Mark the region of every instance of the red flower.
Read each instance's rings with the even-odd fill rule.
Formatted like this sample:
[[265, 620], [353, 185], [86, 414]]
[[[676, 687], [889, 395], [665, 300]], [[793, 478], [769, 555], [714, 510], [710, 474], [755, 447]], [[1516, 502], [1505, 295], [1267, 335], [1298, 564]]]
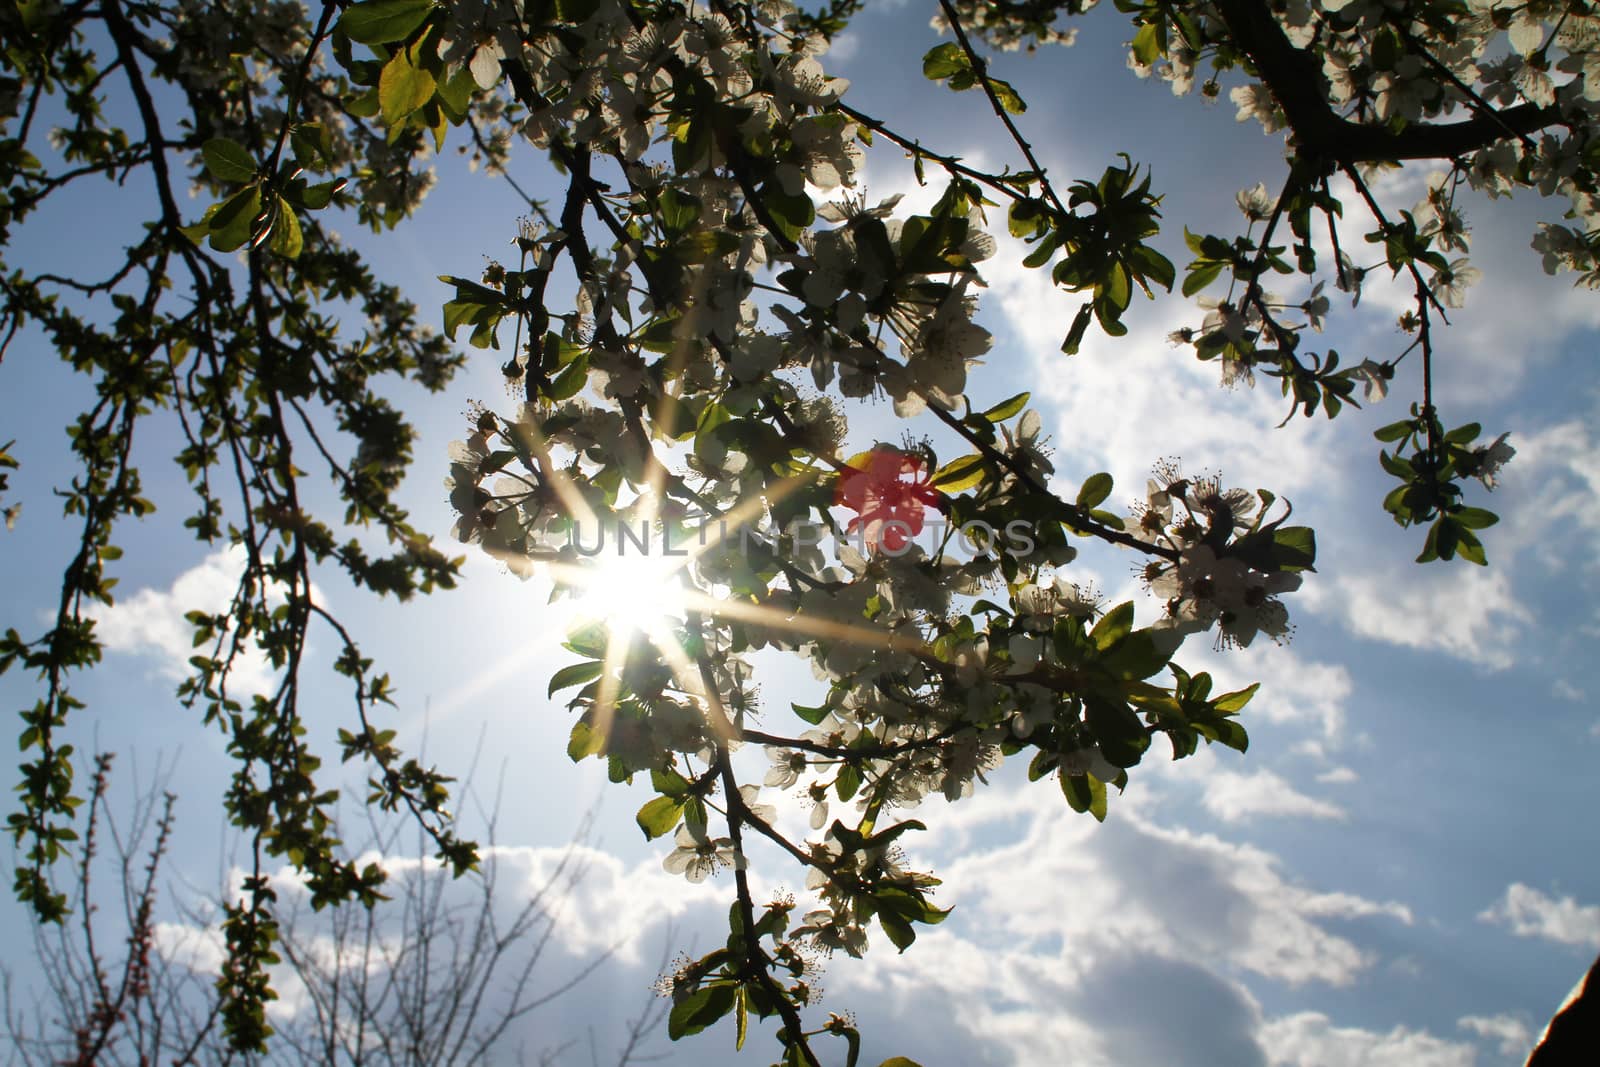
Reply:
[[942, 506], [942, 494], [930, 484], [931, 473], [925, 461], [918, 455], [880, 447], [866, 454], [863, 467], [860, 459], [840, 475], [835, 489], [835, 504], [849, 508], [858, 514], [847, 524], [847, 533], [861, 531], [866, 547], [876, 549], [880, 544], [892, 553], [899, 554], [923, 528], [926, 508]]

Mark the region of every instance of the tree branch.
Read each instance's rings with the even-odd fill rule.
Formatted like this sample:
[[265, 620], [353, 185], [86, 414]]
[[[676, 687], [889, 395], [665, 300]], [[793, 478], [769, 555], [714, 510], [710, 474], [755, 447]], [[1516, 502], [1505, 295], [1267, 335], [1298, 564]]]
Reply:
[[1309, 52], [1296, 48], [1283, 32], [1270, 8], [1254, 0], [1216, 0], [1216, 7], [1241, 51], [1250, 58], [1258, 75], [1284, 111], [1302, 155], [1335, 164], [1422, 159], [1455, 159], [1486, 147], [1507, 136], [1523, 137], [1565, 121], [1559, 108], [1528, 103], [1501, 110], [1489, 110], [1457, 123], [1414, 123], [1398, 131], [1379, 126], [1353, 122], [1337, 114], [1327, 100], [1321, 63]]

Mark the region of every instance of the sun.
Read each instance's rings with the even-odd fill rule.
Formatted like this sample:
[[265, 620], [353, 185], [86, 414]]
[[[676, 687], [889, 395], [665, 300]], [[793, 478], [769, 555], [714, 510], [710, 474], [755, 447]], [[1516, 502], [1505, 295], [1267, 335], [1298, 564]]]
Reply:
[[575, 589], [569, 607], [577, 621], [602, 621], [616, 638], [626, 638], [636, 633], [655, 634], [673, 621], [682, 618], [688, 606], [684, 557], [637, 552], [619, 553], [606, 551], [578, 566], [562, 568], [559, 579]]

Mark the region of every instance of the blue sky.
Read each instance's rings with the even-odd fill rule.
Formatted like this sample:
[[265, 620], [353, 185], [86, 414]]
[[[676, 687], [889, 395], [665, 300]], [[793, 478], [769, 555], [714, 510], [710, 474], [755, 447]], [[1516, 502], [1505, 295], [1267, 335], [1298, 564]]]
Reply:
[[[1388, 521], [1372, 429], [1401, 417], [1417, 388], [1407, 366], [1377, 409], [1274, 429], [1285, 409], [1271, 384], [1230, 392], [1165, 335], [1195, 317], [1182, 299], [1135, 303], [1127, 338], [1092, 337], [1072, 359], [1056, 350], [1078, 301], [1000, 255], [985, 266], [984, 320], [997, 342], [969, 384], [978, 407], [1029, 387], [1050, 433], [1062, 491], [1105, 469], [1124, 508], [1140, 495], [1150, 464], [1166, 455], [1222, 473], [1226, 484], [1278, 491], [1319, 534], [1319, 572], [1291, 600], [1293, 643], [1220, 654], [1194, 638], [1181, 661], [1264, 689], [1247, 711], [1249, 755], [1208, 749], [1181, 764], [1147, 763], [1103, 826], [1071, 813], [1049, 780], [1031, 786], [1011, 767], [965, 803], [926, 800], [911, 858], [945, 879], [937, 900], [957, 911], [902, 956], [878, 942], [864, 961], [832, 960], [823, 1008], [856, 1012], [874, 1055], [905, 1054], [928, 1064], [1401, 1064], [1446, 1067], [1514, 1063], [1600, 946], [1600, 831], [1593, 820], [1600, 730], [1593, 662], [1600, 634], [1600, 419], [1592, 351], [1600, 334], [1600, 301], [1542, 272], [1527, 239], [1562, 206], [1522, 198], [1468, 206], [1481, 281], [1442, 338], [1440, 402], [1449, 423], [1479, 420], [1519, 450], [1488, 505], [1506, 517], [1486, 538], [1491, 566], [1411, 564], [1421, 537]], [[695, 888], [666, 873], [631, 821], [645, 791], [607, 786], [594, 764], [573, 766], [563, 754], [570, 715], [545, 696], [545, 679], [567, 659], [544, 589], [473, 553], [461, 590], [403, 605], [367, 601], [328, 576], [322, 589], [399, 687], [401, 737], [449, 770], [479, 757], [484, 790], [504, 765], [497, 859], [516, 878], [535, 880], [597, 803], [586, 884], [556, 925], [565, 964], [615, 945], [618, 955], [554, 1013], [530, 1023], [529, 1044], [556, 1044], [592, 1025], [601, 1033], [644, 1004], [665, 940], [709, 945], [732, 890], [726, 880]], [[78, 747], [118, 750], [123, 781], [165, 759], [182, 802], [173, 867], [194, 886], [217, 884], [222, 745], [170, 696], [187, 649], [181, 613], [218, 602], [230, 560], [174, 537], [185, 498], [171, 443], [154, 432], [139, 442], [156, 517], [124, 530], [120, 604], [101, 623], [108, 659], [78, 690], [91, 706], [75, 725]], [[1279, 144], [1220, 105], [1178, 99], [1122, 69], [1126, 23], [1110, 11], [1084, 21], [1077, 47], [1006, 59], [1000, 70], [1031, 104], [1022, 126], [1056, 180], [1097, 175], [1121, 150], [1148, 164], [1165, 199], [1161, 247], [1182, 266], [1182, 226], [1235, 233], [1237, 190], [1282, 179]], [[63, 427], [84, 390], [47, 352], [23, 338], [0, 366], [0, 437], [21, 440], [13, 498], [26, 502], [18, 528], [0, 540], [8, 626], [39, 630], [69, 550], [47, 490], [66, 476]], [[938, 41], [920, 5], [872, 6], [824, 63], [852, 82], [849, 103], [937, 146], [993, 168], [1013, 162], [976, 93], [956, 96], [921, 79], [920, 55]], [[475, 275], [486, 256], [506, 255], [519, 207], [514, 192], [448, 158], [420, 217], [367, 248], [425, 309], [449, 298], [435, 274]], [[422, 527], [447, 539], [446, 452], [470, 400], [504, 401], [497, 357], [479, 353], [444, 395], [399, 394], [422, 434], [403, 497]], [[29, 225], [13, 258], [45, 268], [87, 256], [110, 234], [136, 229], [142, 207], [110, 197]], [[1372, 284], [1354, 312], [1338, 302], [1324, 343], [1355, 361], [1397, 352], [1403, 296]], [[816, 691], [805, 664], [763, 660], [770, 720]], [[670, 1063], [757, 1063], [766, 1046], [737, 1057], [726, 1026], [668, 1049]], [[1086, 553], [1080, 565], [1114, 601], [1137, 594], [1126, 554]], [[920, 196], [896, 151], [869, 153], [867, 194]], [[316, 671], [328, 737], [348, 712], [342, 679]], [[804, 881], [778, 854], [752, 856], [764, 893]], [[900, 435], [885, 406], [861, 408], [852, 443]], [[1383, 179], [1386, 203], [1404, 208], [1420, 197], [1426, 168]], [[0, 903], [0, 933], [10, 943], [24, 928], [20, 907]], [[0, 678], [6, 708], [30, 699], [25, 679]]]

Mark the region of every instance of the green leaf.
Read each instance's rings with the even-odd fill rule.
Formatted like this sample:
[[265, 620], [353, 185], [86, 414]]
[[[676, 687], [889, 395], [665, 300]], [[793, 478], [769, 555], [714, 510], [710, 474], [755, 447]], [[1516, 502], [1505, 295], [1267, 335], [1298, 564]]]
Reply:
[[251, 181], [256, 177], [257, 169], [256, 161], [244, 147], [229, 138], [216, 138], [206, 142], [202, 149], [202, 157], [206, 170], [219, 181], [234, 183]]
[[581, 391], [588, 379], [589, 353], [586, 349], [560, 373], [543, 391], [544, 396], [551, 400], [559, 401], [571, 398]]
[[1158, 31], [1165, 26], [1154, 22], [1144, 24], [1139, 30], [1130, 45], [1133, 55], [1143, 67], [1150, 67], [1164, 52], [1164, 46]]
[[902, 954], [916, 939], [916, 931], [909, 921], [903, 917], [888, 910], [882, 910], [878, 916], [880, 925], [893, 944]]
[[1161, 671], [1169, 661], [1167, 655], [1156, 642], [1148, 630], [1141, 630], [1129, 634], [1104, 655], [1099, 662], [1101, 668], [1115, 677], [1129, 681], [1147, 678]]
[[1373, 432], [1375, 437], [1379, 442], [1391, 443], [1404, 439], [1412, 433], [1416, 425], [1414, 421], [1408, 419], [1392, 423]]
[[702, 202], [692, 195], [669, 187], [661, 193], [657, 216], [668, 236], [674, 236], [690, 231], [699, 220], [703, 206]]
[[568, 632], [563, 648], [590, 659], [599, 660], [603, 658], [608, 650], [610, 631], [604, 623], [594, 622], [581, 625]]
[[907, 832], [915, 830], [927, 830], [926, 825], [919, 820], [906, 820], [877, 833], [865, 839], [864, 844], [871, 847], [882, 847], [892, 842]]
[[210, 237], [209, 242], [213, 249], [220, 252], [232, 252], [252, 239], [252, 227], [261, 209], [261, 191], [259, 185], [252, 184], [234, 195], [220, 206], [209, 222]]
[[472, 96], [479, 88], [469, 66], [463, 66], [447, 78], [438, 81], [436, 97], [447, 119], [455, 126], [464, 121], [470, 108]]
[[300, 193], [300, 202], [302, 206], [310, 210], [319, 210], [326, 207], [335, 195], [343, 189], [347, 183], [344, 179], [340, 179], [306, 186]]
[[1077, 313], [1062, 346], [1062, 351], [1068, 355], [1074, 355], [1078, 353], [1083, 339], [1090, 324], [1093, 312], [1093, 304], [1084, 304]]
[[554, 693], [563, 689], [586, 684], [600, 677], [603, 671], [603, 662], [590, 660], [568, 665], [560, 669], [553, 675], [549, 683], [547, 695], [553, 697]]
[[1115, 607], [1096, 624], [1090, 635], [1098, 650], [1105, 651], [1128, 635], [1132, 629], [1135, 611], [1133, 602], [1129, 601]]
[[1102, 472], [1093, 475], [1084, 482], [1076, 498], [1077, 505], [1088, 510], [1095, 508], [1107, 499], [1111, 492], [1114, 484], [1110, 474]]
[[682, 801], [689, 794], [690, 784], [673, 766], [652, 768], [651, 773], [652, 786], [659, 794]]
[[1281, 527], [1274, 532], [1271, 556], [1280, 569], [1287, 571], [1313, 570], [1316, 556], [1315, 538], [1314, 531], [1308, 527]]
[[598, 754], [604, 746], [604, 738], [599, 732], [595, 731], [585, 722], [579, 720], [572, 728], [567, 749], [568, 756], [574, 762], [578, 762], [590, 755]]
[[278, 205], [277, 217], [274, 222], [270, 248], [273, 252], [293, 260], [298, 257], [303, 249], [303, 233], [296, 214], [291, 206], [280, 198]]
[[1236, 713], [1246, 706], [1258, 690], [1261, 683], [1254, 683], [1244, 689], [1225, 694], [1217, 698], [1213, 704], [1217, 711], [1229, 714]]
[[971, 71], [970, 59], [960, 45], [954, 42], [946, 42], [935, 47], [925, 54], [923, 61], [924, 76], [930, 80], [941, 81], [959, 73]]
[[732, 984], [724, 983], [706, 986], [695, 991], [674, 1005], [668, 1020], [668, 1036], [673, 1040], [700, 1032], [725, 1015], [734, 1007], [736, 987]]
[[493, 328], [504, 315], [503, 308], [496, 304], [491, 305], [467, 300], [454, 300], [442, 305], [443, 323], [447, 337], [453, 340], [456, 332], [463, 324], [475, 327], [470, 339], [476, 347], [498, 347]]
[[1197, 723], [1197, 728], [1209, 738], [1240, 752], [1248, 751], [1248, 735], [1243, 726], [1231, 719], [1222, 719], [1207, 723]]
[[212, 204], [200, 221], [180, 228], [181, 232], [193, 243], [198, 246], [210, 233], [210, 223], [220, 206], [219, 204]]
[[1473, 507], [1465, 507], [1453, 513], [1454, 517], [1460, 524], [1468, 529], [1482, 529], [1495, 525], [1499, 520], [1498, 515], [1485, 509]]
[[988, 83], [996, 98], [1005, 111], [1012, 114], [1023, 114], [1026, 110], [1026, 103], [1010, 83], [1000, 79], [989, 78]]
[[1220, 275], [1223, 265], [1220, 263], [1198, 263], [1189, 267], [1189, 272], [1182, 286], [1182, 294], [1187, 297], [1193, 296], [1211, 284]]
[[682, 815], [683, 804], [678, 800], [667, 796], [658, 796], [641, 807], [636, 815], [636, 821], [648, 840], [663, 836], [675, 829]]
[[762, 198], [770, 216], [777, 225], [783, 236], [790, 240], [796, 240], [802, 231], [815, 220], [815, 207], [811, 199], [804, 191], [794, 194], [788, 194], [779, 186], [770, 184], [762, 188]]
[[1008, 399], [981, 413], [982, 417], [994, 424], [1002, 422], [1014, 416], [1022, 411], [1030, 398], [1030, 392], [1022, 392]]
[[956, 493], [977, 485], [982, 482], [986, 472], [985, 459], [980, 453], [962, 457], [939, 469], [930, 480], [930, 485], [947, 493]]
[[1439, 558], [1447, 560], [1454, 559], [1463, 528], [1446, 515], [1440, 517], [1434, 527], [1434, 548]]
[[1131, 283], [1126, 268], [1119, 262], [1113, 262], [1102, 282], [1104, 297], [1110, 305], [1120, 311], [1127, 308], [1131, 300]]
[[680, 260], [688, 264], [701, 264], [720, 258], [738, 250], [740, 246], [740, 239], [737, 235], [723, 229], [704, 229], [681, 237], [672, 247]]
[[694, 432], [697, 424], [697, 411], [687, 403], [669, 394], [664, 394], [657, 400], [651, 415], [651, 426], [655, 433], [663, 437], [674, 440], [680, 440]]
[[853, 798], [860, 786], [861, 782], [860, 770], [853, 764], [846, 764], [838, 770], [835, 781], [835, 792], [841, 801], [848, 801]]
[[1155, 282], [1169, 292], [1176, 278], [1176, 269], [1172, 262], [1148, 245], [1138, 245], [1128, 253], [1130, 269], [1141, 276], [1141, 285], [1149, 292], [1142, 278], [1147, 278]]
[[384, 122], [391, 126], [398, 125], [428, 102], [435, 94], [436, 84], [433, 75], [413, 64], [409, 50], [400, 50], [383, 67], [379, 85], [379, 100]]
[[1098, 821], [1104, 822], [1107, 811], [1107, 798], [1105, 785], [1092, 775], [1070, 775], [1062, 771], [1058, 776], [1062, 791], [1072, 809], [1080, 813], [1088, 812]]
[[1441, 557], [1437, 547], [1442, 518], [1429, 527], [1423, 549], [1415, 561], [1419, 563], [1433, 562]]
[[353, 41], [360, 44], [377, 45], [406, 40], [427, 17], [432, 9], [432, 0], [369, 0], [348, 7], [340, 18], [339, 27]]
[[668, 313], [652, 319], [637, 336], [641, 346], [647, 350], [663, 354], [667, 354], [679, 351], [686, 341], [677, 336], [680, 320], [676, 313]]
[[1138, 716], [1125, 703], [1091, 694], [1085, 700], [1085, 721], [1099, 743], [1102, 755], [1114, 766], [1125, 768], [1139, 763], [1145, 750], [1149, 747], [1150, 738]]
[[1409, 481], [1414, 477], [1415, 473], [1414, 467], [1409, 460], [1397, 454], [1392, 456], [1386, 450], [1379, 450], [1380, 464], [1386, 472], [1396, 477]]
[[830, 710], [827, 706], [813, 707], [807, 707], [792, 703], [791, 706], [795, 714], [811, 725], [817, 725], [828, 715]]
[[1035, 199], [1021, 199], [1013, 202], [1008, 213], [1008, 229], [1012, 236], [1020, 238], [1035, 237], [1048, 227], [1049, 214], [1047, 205]]

